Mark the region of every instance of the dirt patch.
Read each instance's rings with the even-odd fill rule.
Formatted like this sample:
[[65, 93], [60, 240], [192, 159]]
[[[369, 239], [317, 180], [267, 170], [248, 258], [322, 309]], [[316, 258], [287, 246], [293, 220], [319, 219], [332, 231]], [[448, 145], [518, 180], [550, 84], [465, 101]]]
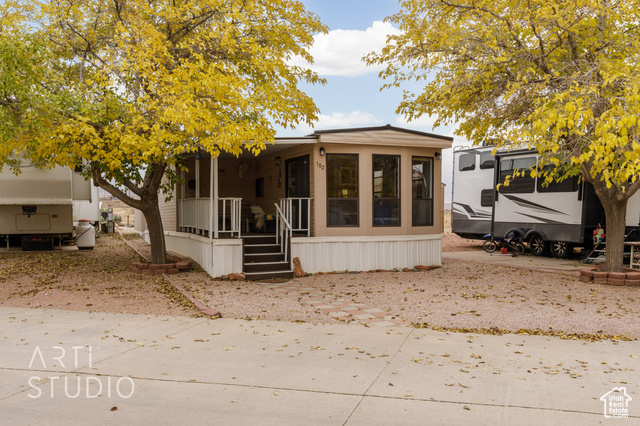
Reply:
[[482, 246], [483, 240], [478, 240], [462, 238], [455, 234], [449, 232], [444, 234], [442, 240], [442, 251], [445, 252], [473, 251], [479, 250], [482, 251]]
[[139, 260], [137, 255], [127, 246], [118, 235], [103, 235], [96, 240], [96, 247], [90, 251], [63, 252], [59, 251], [45, 252], [20, 252], [0, 253], [0, 306], [61, 309], [84, 311], [119, 312], [148, 314], [197, 315], [198, 311], [167, 290], [167, 282], [161, 277], [149, 277], [129, 272], [131, 262]]

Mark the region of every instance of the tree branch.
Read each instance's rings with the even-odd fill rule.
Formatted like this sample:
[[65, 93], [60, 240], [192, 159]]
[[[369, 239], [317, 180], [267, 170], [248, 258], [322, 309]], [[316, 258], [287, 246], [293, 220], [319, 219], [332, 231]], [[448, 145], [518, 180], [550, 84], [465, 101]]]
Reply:
[[123, 192], [118, 188], [106, 180], [105, 180], [100, 171], [99, 167], [91, 165], [91, 170], [92, 176], [95, 182], [102, 188], [106, 190], [116, 197], [130, 206], [142, 211], [144, 209], [144, 205], [142, 201], [138, 199], [133, 198]]

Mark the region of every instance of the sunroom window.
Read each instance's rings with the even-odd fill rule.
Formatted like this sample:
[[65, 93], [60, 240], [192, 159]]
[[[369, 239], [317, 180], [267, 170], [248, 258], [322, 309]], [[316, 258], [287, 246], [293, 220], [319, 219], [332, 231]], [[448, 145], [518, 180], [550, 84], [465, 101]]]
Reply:
[[434, 213], [433, 198], [433, 158], [425, 157], [412, 157], [412, 226], [432, 226]]
[[326, 154], [327, 180], [327, 227], [359, 226], [359, 213], [358, 209], [359, 201], [359, 185], [358, 154]]
[[400, 162], [400, 157], [393, 155], [373, 155], [373, 226], [400, 226], [400, 180], [399, 176]]

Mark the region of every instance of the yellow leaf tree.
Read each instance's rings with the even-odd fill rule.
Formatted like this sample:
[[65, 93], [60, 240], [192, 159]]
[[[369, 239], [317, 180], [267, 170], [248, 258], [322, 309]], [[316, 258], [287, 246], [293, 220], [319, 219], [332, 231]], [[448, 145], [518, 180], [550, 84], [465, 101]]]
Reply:
[[418, 82], [423, 88], [417, 93], [406, 91], [397, 111], [412, 120], [424, 114], [438, 116], [436, 124], [459, 123], [457, 133], [476, 143], [489, 139], [497, 141], [500, 148], [510, 144], [532, 146], [540, 153], [542, 165], [553, 166], [548, 179], [560, 179], [581, 174], [582, 179], [592, 184], [605, 210], [607, 238], [606, 271], [621, 271], [623, 267], [623, 245], [627, 201], [640, 187], [640, 146], [638, 120], [640, 112], [640, 15], [640, 1], [565, 0], [405, 0], [400, 12], [386, 19], [400, 26], [402, 34], [389, 37], [385, 49], [365, 57], [368, 63], [386, 65], [380, 76], [388, 80], [384, 87], [400, 86], [409, 81]]
[[299, 83], [323, 83], [322, 79], [309, 70], [288, 64], [295, 54], [313, 61], [307, 50], [313, 41], [313, 35], [327, 30], [300, 2], [292, 0], [77, 0], [52, 1], [26, 0], [10, 2], [23, 12], [23, 20], [11, 24], [26, 29], [48, 45], [47, 58], [32, 57], [49, 77], [37, 85], [37, 94], [47, 106], [47, 125], [4, 139], [4, 156], [10, 147], [41, 161], [72, 166], [83, 162], [96, 183], [127, 204], [142, 211], [148, 224], [153, 263], [164, 263], [166, 259], [164, 237], [158, 202], [158, 191], [164, 188], [163, 177], [175, 178], [184, 154], [203, 149], [215, 156], [222, 150], [239, 155], [243, 143], [256, 154], [275, 138], [274, 123], [289, 128], [303, 122], [310, 124], [316, 117], [317, 109], [311, 98], [298, 88]]

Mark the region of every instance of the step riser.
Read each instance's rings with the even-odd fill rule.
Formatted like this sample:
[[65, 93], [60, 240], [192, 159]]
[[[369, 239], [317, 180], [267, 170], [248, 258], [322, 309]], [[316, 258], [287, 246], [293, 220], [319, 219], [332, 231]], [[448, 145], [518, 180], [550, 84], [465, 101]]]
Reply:
[[260, 263], [265, 262], [285, 262], [284, 253], [275, 253], [273, 254], [245, 254], [244, 263], [249, 263], [256, 262]]
[[245, 245], [262, 244], [276, 244], [276, 238], [273, 236], [268, 237], [264, 237], [260, 236], [261, 237], [243, 237], [243, 242], [244, 240]]
[[280, 247], [279, 245], [267, 246], [256, 246], [246, 245], [245, 244], [244, 249], [245, 254], [250, 254], [273, 253], [280, 253]]

